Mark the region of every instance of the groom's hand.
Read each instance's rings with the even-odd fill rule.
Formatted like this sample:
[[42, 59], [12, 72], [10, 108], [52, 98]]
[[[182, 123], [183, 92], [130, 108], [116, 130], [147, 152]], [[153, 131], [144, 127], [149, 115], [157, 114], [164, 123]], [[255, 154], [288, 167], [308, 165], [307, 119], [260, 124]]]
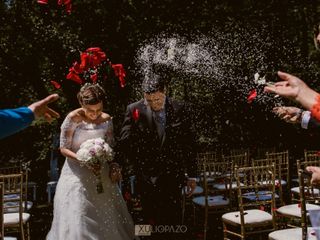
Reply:
[[187, 182], [187, 192], [186, 190], [187, 197], [193, 196], [192, 195], [196, 187], [196, 180], [194, 179], [188, 179]]
[[109, 176], [112, 182], [115, 183], [120, 181], [121, 180], [122, 180], [121, 168], [120, 167], [117, 163], [111, 163], [110, 165]]

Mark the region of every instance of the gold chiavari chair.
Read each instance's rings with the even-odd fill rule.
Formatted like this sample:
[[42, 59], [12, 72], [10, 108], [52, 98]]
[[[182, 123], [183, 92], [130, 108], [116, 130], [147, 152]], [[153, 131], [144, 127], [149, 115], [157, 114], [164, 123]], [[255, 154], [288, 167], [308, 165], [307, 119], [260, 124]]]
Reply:
[[279, 166], [278, 171], [282, 172], [281, 173], [282, 182], [281, 180], [282, 185], [288, 185], [289, 181], [289, 167], [290, 169], [289, 162], [289, 152], [287, 151], [284, 151], [280, 152], [275, 152], [271, 153], [267, 152], [266, 154], [266, 158], [272, 160], [276, 165], [276, 170], [278, 165]]
[[[304, 161], [298, 160], [296, 161], [297, 173], [298, 173], [300, 169], [304, 169], [308, 166], [316, 166], [320, 167], [320, 160], [314, 159], [316, 160], [310, 160]], [[291, 188], [291, 194], [292, 200], [293, 202], [297, 202], [299, 201], [299, 197], [300, 191], [299, 187], [295, 187]], [[315, 193], [316, 194], [320, 194], [320, 189], [315, 187], [312, 188]]]
[[304, 153], [304, 161], [307, 161], [320, 160], [320, 150], [306, 150], [305, 148]]
[[3, 206], [4, 200], [4, 183], [2, 182], [0, 182], [0, 228], [1, 226], [0, 235], [0, 240], [18, 240], [14, 237], [12, 237], [4, 236], [4, 210]]
[[250, 149], [248, 148], [242, 148], [238, 149], [231, 149], [230, 152], [230, 156], [239, 155], [246, 154], [248, 159], [250, 159]]
[[217, 162], [221, 161], [221, 154], [217, 153], [219, 152], [214, 151], [211, 151], [207, 152], [201, 152], [197, 154], [197, 159], [200, 160], [208, 162]]
[[228, 162], [232, 162], [234, 166], [242, 167], [249, 166], [249, 161], [248, 154], [246, 153], [241, 153], [243, 154], [231, 155], [228, 156], [224, 155], [222, 156], [222, 160]]
[[229, 235], [234, 236], [244, 240], [250, 235], [264, 236], [262, 234], [273, 231], [275, 228], [275, 216], [274, 212], [275, 206], [275, 166], [274, 165], [236, 168], [236, 173], [238, 197], [238, 203], [239, 211], [226, 213], [222, 217], [224, 229], [224, 239], [228, 239]]
[[[230, 178], [230, 171], [232, 171], [231, 163], [225, 162], [207, 162], [202, 164], [202, 170], [204, 178], [202, 178], [204, 189], [204, 195], [200, 196], [194, 197], [192, 201], [197, 208], [204, 211], [204, 240], [207, 236], [208, 224], [208, 220], [209, 214], [216, 214], [225, 212], [229, 209], [231, 209], [232, 203], [231, 197]], [[224, 184], [224, 189], [217, 189], [212, 187], [213, 183], [217, 183], [218, 182]]]
[[[24, 186], [24, 177], [22, 173], [18, 174], [14, 174], [0, 175], [0, 182], [4, 182], [4, 212], [9, 212], [4, 214], [4, 229], [7, 229], [11, 231], [14, 229], [20, 233], [20, 238], [23, 240], [29, 240], [30, 238], [29, 224], [30, 214], [23, 212], [23, 202], [24, 190], [23, 192]], [[15, 208], [18, 206], [19, 211], [14, 213], [10, 211], [10, 208]], [[16, 202], [17, 204], [10, 205], [6, 205], [5, 202]]]
[[298, 172], [299, 182], [300, 204], [300, 212], [301, 216], [300, 223], [301, 223], [300, 227], [290, 228], [279, 230], [274, 231], [269, 234], [269, 240], [288, 240], [286, 239], [295, 240], [317, 240], [317, 237], [312, 233], [314, 232], [312, 228], [308, 227], [307, 210], [307, 202], [312, 199], [313, 202], [320, 195], [315, 196], [312, 190], [313, 186], [311, 184], [309, 176], [305, 175], [301, 168]]
[[281, 167], [280, 165], [276, 163], [273, 159], [256, 159], [252, 161], [252, 166], [270, 166], [274, 164], [275, 166], [275, 187], [276, 195], [275, 193], [276, 204], [277, 206], [281, 206], [284, 205], [283, 196], [283, 189], [282, 187], [283, 185], [280, 167]]
[[[277, 213], [280, 217], [288, 219], [288, 223], [285, 225], [292, 226], [298, 226], [301, 220], [301, 209], [300, 211], [301, 203], [301, 184], [299, 179], [299, 184], [298, 191], [295, 187], [291, 189], [292, 195], [292, 199], [297, 203], [286, 205], [285, 205], [277, 209]], [[304, 187], [305, 195], [309, 198], [306, 198], [306, 209], [307, 211], [320, 209], [320, 207], [317, 202], [320, 195], [320, 190], [310, 184], [308, 184]], [[320, 166], [320, 162], [318, 161], [305, 161], [301, 162], [300, 160], [297, 160], [297, 165], [298, 175], [301, 170], [303, 170], [308, 166]], [[298, 198], [295, 196], [299, 196]], [[311, 200], [314, 199], [316, 200]]]
[[[29, 180], [29, 176], [28, 169], [21, 166], [11, 166], [13, 167], [8, 167], [0, 168], [0, 175], [17, 174], [23, 174], [23, 193], [24, 191], [23, 199], [23, 203], [24, 211], [28, 211], [32, 208], [33, 204], [33, 202], [32, 201], [28, 201], [28, 196]], [[18, 212], [18, 207], [14, 208], [12, 205], [11, 207], [6, 209], [6, 211], [17, 212]], [[13, 202], [7, 202], [4, 204], [8, 205], [13, 204]]]

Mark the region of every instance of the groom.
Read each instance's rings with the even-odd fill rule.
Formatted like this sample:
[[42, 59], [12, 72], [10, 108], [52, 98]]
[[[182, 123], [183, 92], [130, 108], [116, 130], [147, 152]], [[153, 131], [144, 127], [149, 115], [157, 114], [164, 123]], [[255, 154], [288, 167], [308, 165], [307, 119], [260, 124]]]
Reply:
[[166, 91], [164, 79], [157, 75], [152, 76], [154, 77], [145, 80], [142, 85], [142, 89], [144, 94], [144, 98], [137, 102], [133, 103], [128, 106], [120, 135], [120, 139], [119, 143], [121, 151], [125, 151], [127, 157], [135, 172], [137, 193], [141, 195], [141, 202], [143, 210], [144, 224], [165, 225], [174, 225], [181, 224], [181, 198], [182, 186], [187, 183], [189, 194], [192, 193], [196, 185], [194, 177], [196, 164], [194, 155], [195, 149], [194, 135], [189, 113], [185, 104], [172, 99], [166, 96]]

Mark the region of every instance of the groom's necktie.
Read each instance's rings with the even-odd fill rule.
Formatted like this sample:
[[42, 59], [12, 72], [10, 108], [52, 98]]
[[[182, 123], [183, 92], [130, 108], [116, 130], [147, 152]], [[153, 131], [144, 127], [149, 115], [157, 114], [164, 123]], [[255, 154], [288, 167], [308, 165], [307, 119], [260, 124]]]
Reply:
[[160, 139], [162, 139], [163, 136], [165, 131], [166, 118], [165, 114], [165, 110], [163, 108], [162, 110], [155, 112], [153, 112], [154, 119], [157, 127], [158, 134]]

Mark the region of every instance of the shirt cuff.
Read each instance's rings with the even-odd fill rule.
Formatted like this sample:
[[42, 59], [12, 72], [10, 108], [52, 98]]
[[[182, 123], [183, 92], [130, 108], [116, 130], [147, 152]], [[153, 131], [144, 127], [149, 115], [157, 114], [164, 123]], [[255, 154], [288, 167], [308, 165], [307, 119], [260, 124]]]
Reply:
[[308, 125], [311, 117], [311, 112], [309, 111], [304, 111], [302, 114], [301, 123], [301, 127], [304, 129], [308, 129]]

